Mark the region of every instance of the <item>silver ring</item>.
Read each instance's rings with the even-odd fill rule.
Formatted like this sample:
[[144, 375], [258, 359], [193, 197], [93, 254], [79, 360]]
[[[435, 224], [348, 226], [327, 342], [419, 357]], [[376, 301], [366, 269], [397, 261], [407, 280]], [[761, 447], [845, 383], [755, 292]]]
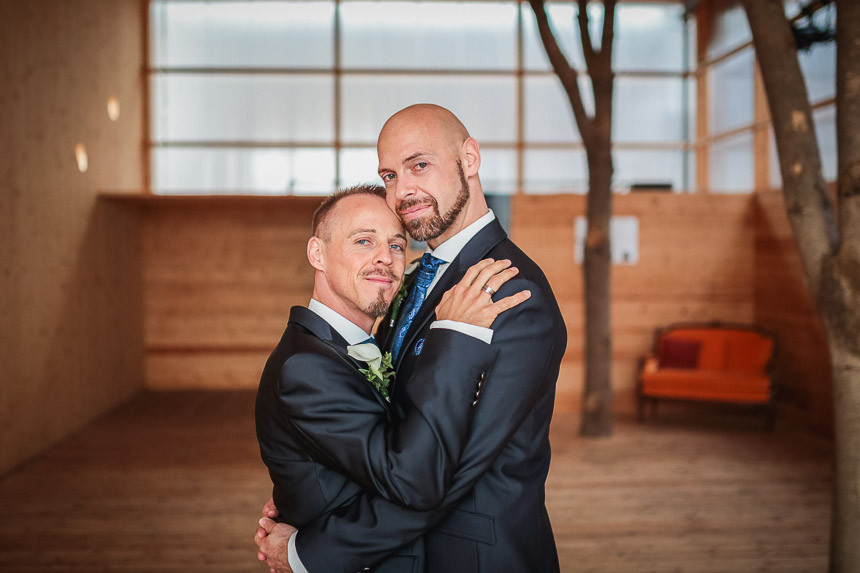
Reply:
[[482, 290], [492, 297], [497, 291], [495, 290], [487, 284], [486, 283], [482, 289]]

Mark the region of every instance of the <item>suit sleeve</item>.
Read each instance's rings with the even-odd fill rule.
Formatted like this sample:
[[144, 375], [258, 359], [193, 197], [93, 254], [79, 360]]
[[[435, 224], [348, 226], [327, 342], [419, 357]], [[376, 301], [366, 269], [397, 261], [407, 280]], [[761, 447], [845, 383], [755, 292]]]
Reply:
[[[391, 504], [370, 492], [358, 495], [354, 501], [310, 522], [299, 531], [296, 540], [298, 553], [310, 572], [350, 573], [378, 562], [398, 548], [422, 535], [443, 519], [456, 502], [466, 495], [489, 468], [539, 399], [548, 392], [554, 393], [556, 374], [546, 375], [556, 369], [566, 343], [566, 333], [555, 301], [535, 283], [521, 279], [514, 279], [505, 284], [496, 296], [496, 300], [528, 288], [533, 293], [529, 300], [514, 309], [499, 316], [494, 324], [493, 346], [499, 348], [498, 359], [488, 374], [460, 463], [441, 506], [431, 511], [414, 511]], [[410, 382], [409, 391], [410, 397], [414, 388]]]
[[474, 410], [471, 405], [474, 383], [492, 365], [496, 352], [492, 346], [461, 333], [449, 330], [435, 330], [427, 338], [421, 364], [412, 381], [415, 393], [410, 407], [399, 422], [390, 422], [369, 383], [348, 362], [321, 358], [315, 353], [299, 353], [289, 358], [282, 367], [279, 390], [282, 411], [293, 435], [313, 459], [349, 477], [367, 490], [395, 503], [418, 509], [430, 509], [441, 504], [460, 458]]

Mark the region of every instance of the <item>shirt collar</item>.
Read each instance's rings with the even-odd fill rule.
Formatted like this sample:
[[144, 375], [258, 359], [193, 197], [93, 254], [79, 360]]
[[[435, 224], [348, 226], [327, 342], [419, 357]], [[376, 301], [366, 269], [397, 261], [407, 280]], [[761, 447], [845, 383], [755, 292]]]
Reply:
[[433, 250], [428, 247], [427, 252], [430, 252], [433, 256], [442, 260], [447, 263], [452, 262], [469, 241], [481, 230], [495, 219], [495, 215], [491, 209], [487, 213], [450, 238]]
[[317, 300], [312, 298], [308, 305], [308, 309], [315, 313], [328, 323], [335, 331], [347, 341], [348, 345], [355, 345], [366, 341], [371, 335], [338, 313]]

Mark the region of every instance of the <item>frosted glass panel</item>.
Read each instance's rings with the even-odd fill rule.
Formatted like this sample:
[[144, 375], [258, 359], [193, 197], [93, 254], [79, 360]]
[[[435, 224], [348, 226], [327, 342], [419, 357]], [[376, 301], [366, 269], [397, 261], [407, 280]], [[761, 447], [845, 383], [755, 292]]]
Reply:
[[714, 57], [723, 54], [739, 46], [752, 40], [752, 38], [745, 12], [739, 1], [735, 6], [720, 12], [714, 23], [711, 36], [710, 44], [707, 49], [707, 56]]
[[153, 187], [155, 192], [164, 194], [193, 193], [329, 194], [334, 188], [334, 151], [329, 149], [224, 149], [198, 148], [157, 148], [152, 151]]
[[[684, 48], [683, 33], [684, 23], [682, 17], [684, 9], [682, 5], [636, 4], [618, 4], [616, 11], [613, 53], [613, 67], [620, 70], [643, 70], [682, 71]], [[547, 13], [556, 37], [569, 61], [579, 70], [585, 70], [574, 3], [554, 3], [548, 5]], [[523, 9], [524, 33], [524, 64], [527, 69], [551, 69], [538, 32], [533, 10], [525, 3]], [[589, 4], [589, 29], [593, 44], [599, 47], [602, 31], [603, 9], [601, 4], [593, 2]]]
[[616, 9], [615, 44], [613, 48], [613, 68], [620, 70], [643, 70], [684, 71], [684, 7], [681, 3], [676, 5], [644, 4], [619, 4]]
[[588, 173], [585, 152], [580, 150], [561, 150], [557, 151], [549, 150], [526, 150], [524, 156], [524, 190], [528, 193], [586, 193], [588, 186]]
[[334, 3], [329, 1], [297, 2], [202, 2], [198, 1], [170, 2], [155, 0], [150, 3], [152, 65], [158, 67], [169, 66], [178, 67], [330, 67], [334, 64], [333, 50]]
[[[534, 76], [525, 78], [524, 95], [525, 99], [524, 132], [525, 140], [529, 142], [575, 142], [581, 140], [568, 98], [559, 80], [554, 76]], [[593, 99], [590, 81], [585, 77], [580, 77], [579, 81], [580, 89], [587, 112], [593, 114]]]
[[684, 126], [683, 121], [684, 107], [683, 78], [646, 78], [618, 77], [615, 83], [614, 95], [613, 142], [675, 142], [684, 141]]
[[344, 68], [454, 69], [473, 68], [512, 70], [516, 67], [516, 37], [517, 9], [514, 3], [458, 2], [386, 2], [346, 1], [341, 4], [342, 46], [342, 64]]
[[751, 124], [754, 117], [754, 50], [748, 48], [713, 66], [708, 71], [708, 83], [710, 110], [709, 125], [712, 134], [729, 131], [735, 128]]
[[824, 176], [827, 181], [836, 181], [838, 170], [837, 144], [836, 123], [836, 114], [835, 105], [813, 111], [813, 117]]
[[340, 150], [340, 180], [338, 187], [342, 188], [360, 184], [372, 184], [381, 185], [382, 181], [377, 172], [378, 164], [377, 152], [375, 147], [369, 148], [353, 148]]
[[162, 74], [153, 76], [153, 140], [158, 141], [288, 141], [331, 142], [334, 138], [333, 109], [333, 78], [329, 76], [307, 75], [258, 75]]
[[798, 51], [798, 58], [804, 77], [810, 102], [814, 103], [826, 99], [835, 97], [836, 91], [835, 71], [836, 67], [836, 44], [830, 44], [816, 44], [807, 51]]
[[743, 133], [719, 141], [713, 144], [709, 151], [709, 184], [711, 193], [747, 193], [752, 191], [754, 187], [754, 174], [753, 137], [751, 133]]
[[481, 164], [479, 173], [484, 193], [499, 195], [508, 195], [516, 192], [516, 172], [517, 164], [516, 153], [514, 149], [494, 149], [482, 148], [481, 153]]
[[376, 75], [372, 77], [348, 74], [343, 76], [341, 105], [343, 115], [341, 136], [344, 142], [375, 145], [381, 126], [392, 114], [409, 105], [421, 102], [438, 104], [449, 109], [459, 117], [471, 134], [480, 143], [491, 142], [513, 142], [516, 137], [516, 83], [514, 77], [504, 77], [422, 76]]
[[675, 192], [684, 190], [683, 171], [685, 156], [684, 151], [638, 150], [613, 150], [614, 167], [613, 182], [613, 189], [625, 190], [634, 184], [670, 184]]

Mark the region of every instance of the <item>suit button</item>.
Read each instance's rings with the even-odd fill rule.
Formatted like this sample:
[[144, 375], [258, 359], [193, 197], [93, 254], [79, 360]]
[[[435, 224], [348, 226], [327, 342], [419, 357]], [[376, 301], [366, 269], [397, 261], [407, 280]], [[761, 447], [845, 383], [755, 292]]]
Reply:
[[476, 396], [475, 400], [471, 403], [472, 407], [476, 407], [478, 402], [478, 396]]
[[479, 379], [481, 383], [486, 380], [486, 372], [482, 372], [479, 377]]
[[371, 568], [367, 567], [361, 569], [361, 572], [371, 572], [372, 570]]

